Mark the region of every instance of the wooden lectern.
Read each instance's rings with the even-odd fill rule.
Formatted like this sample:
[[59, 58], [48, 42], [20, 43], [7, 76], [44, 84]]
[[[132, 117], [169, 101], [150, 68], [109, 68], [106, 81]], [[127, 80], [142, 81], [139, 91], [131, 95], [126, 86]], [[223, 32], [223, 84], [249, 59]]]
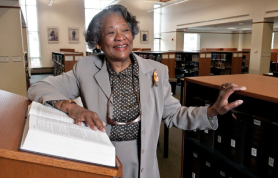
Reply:
[[15, 178], [19, 177], [38, 178], [36, 177], [45, 178], [60, 178], [64, 177], [71, 178], [93, 178], [122, 177], [122, 165], [116, 156], [116, 168], [110, 168], [108, 167], [74, 161], [52, 157], [20, 151], [18, 149], [23, 127], [28, 104], [32, 103], [26, 97], [14, 94], [0, 90], [0, 178]]

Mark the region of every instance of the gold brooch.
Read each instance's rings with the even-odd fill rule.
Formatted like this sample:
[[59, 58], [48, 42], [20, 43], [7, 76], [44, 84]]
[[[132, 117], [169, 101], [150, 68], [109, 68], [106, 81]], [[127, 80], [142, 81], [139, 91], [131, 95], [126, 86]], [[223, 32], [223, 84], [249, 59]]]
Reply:
[[156, 87], [158, 86], [157, 83], [159, 80], [158, 75], [157, 77], [158, 72], [155, 70], [153, 74], [154, 84]]

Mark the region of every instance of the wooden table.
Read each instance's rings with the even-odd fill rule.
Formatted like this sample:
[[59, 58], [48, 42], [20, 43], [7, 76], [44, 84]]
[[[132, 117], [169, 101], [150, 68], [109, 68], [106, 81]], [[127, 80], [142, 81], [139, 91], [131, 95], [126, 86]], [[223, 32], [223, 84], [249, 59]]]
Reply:
[[[227, 82], [231, 82], [238, 85], [248, 88], [244, 91], [238, 91], [231, 95], [228, 102], [232, 102], [241, 98], [244, 102], [238, 109], [246, 111], [252, 114], [264, 117], [271, 118], [274, 123], [278, 121], [277, 117], [278, 113], [277, 106], [278, 108], [278, 79], [274, 77], [266, 77], [262, 75], [250, 74], [239, 74], [237, 75], [227, 75], [215, 76], [193, 77], [189, 77], [185, 78], [184, 87], [185, 96], [184, 97], [185, 105], [189, 106], [197, 95], [201, 95], [200, 97], [206, 96], [213, 102], [216, 100], [219, 92], [220, 85]], [[186, 155], [186, 131], [183, 131], [182, 161], [182, 177], [189, 177], [186, 171], [188, 168], [185, 161], [189, 158]], [[211, 151], [214, 152], [214, 150]]]
[[116, 168], [112, 168], [90, 164], [67, 160], [20, 151], [18, 149], [26, 113], [27, 107], [30, 102], [27, 97], [25, 97], [0, 90], [0, 177], [11, 178], [21, 177], [36, 178], [38, 177], [43, 178], [59, 178], [63, 177], [72, 178], [87, 178], [91, 177], [102, 178], [106, 178], [115, 176], [118, 177], [122, 177], [122, 166], [117, 157], [116, 160]]

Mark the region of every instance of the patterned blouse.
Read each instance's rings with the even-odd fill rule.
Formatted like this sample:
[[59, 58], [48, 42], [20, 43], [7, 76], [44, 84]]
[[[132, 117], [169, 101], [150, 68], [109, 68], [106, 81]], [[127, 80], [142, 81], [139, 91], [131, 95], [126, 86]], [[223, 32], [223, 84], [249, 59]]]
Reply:
[[[139, 97], [140, 96], [139, 89], [139, 66], [137, 60], [132, 54], [130, 55], [132, 62], [129, 66], [118, 74], [112, 69], [108, 61], [106, 62], [109, 75], [109, 79], [111, 88], [111, 91], [113, 91], [113, 97], [112, 95], [113, 101], [113, 115], [112, 120], [120, 122], [126, 122], [131, 121], [135, 119], [139, 116], [140, 112], [139, 106], [137, 102], [136, 94], [134, 92], [133, 88], [134, 86], [136, 91]], [[137, 139], [139, 131], [140, 126], [140, 122], [136, 122], [138, 123], [134, 123], [126, 125], [112, 125], [110, 135], [110, 141], [125, 141]], [[46, 103], [57, 109], [54, 104], [56, 102], [61, 100], [49, 100], [51, 101], [46, 101]], [[140, 100], [140, 98], [137, 99]]]
[[[126, 122], [131, 121], [137, 118], [140, 113], [139, 106], [137, 102], [136, 94], [134, 92], [133, 88], [134, 86], [139, 97], [139, 66], [137, 60], [131, 54], [132, 63], [125, 69], [118, 74], [113, 70], [108, 61], [107, 62], [107, 69], [108, 69], [110, 85], [113, 92], [112, 99], [113, 97], [113, 116], [112, 120], [120, 122]], [[126, 125], [112, 125], [110, 135], [110, 141], [125, 141], [137, 139], [138, 137], [140, 122], [136, 122], [138, 123], [134, 123]]]

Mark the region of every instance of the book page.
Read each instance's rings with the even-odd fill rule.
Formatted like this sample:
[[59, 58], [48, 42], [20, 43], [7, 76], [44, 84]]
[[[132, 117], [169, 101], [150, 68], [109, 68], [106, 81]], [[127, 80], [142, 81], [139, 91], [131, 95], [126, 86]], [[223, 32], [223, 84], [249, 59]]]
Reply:
[[[29, 115], [30, 114], [44, 117], [61, 121], [74, 124], [75, 122], [75, 120], [71, 118], [65, 113], [57, 109], [53, 108], [49, 106], [43, 105], [37, 102], [33, 101], [31, 105], [31, 107], [29, 111]], [[87, 125], [83, 122], [82, 121], [82, 126], [86, 126]]]
[[109, 146], [113, 146], [109, 139], [107, 134], [98, 130], [95, 131], [90, 128], [86, 127], [81, 127], [77, 125], [63, 122], [57, 120], [53, 120], [48, 118], [34, 115], [30, 115], [29, 118], [30, 119], [29, 124], [29, 128], [32, 129], [40, 130], [42, 131], [65, 136], [78, 139], [79, 140], [81, 140], [103, 144]]

